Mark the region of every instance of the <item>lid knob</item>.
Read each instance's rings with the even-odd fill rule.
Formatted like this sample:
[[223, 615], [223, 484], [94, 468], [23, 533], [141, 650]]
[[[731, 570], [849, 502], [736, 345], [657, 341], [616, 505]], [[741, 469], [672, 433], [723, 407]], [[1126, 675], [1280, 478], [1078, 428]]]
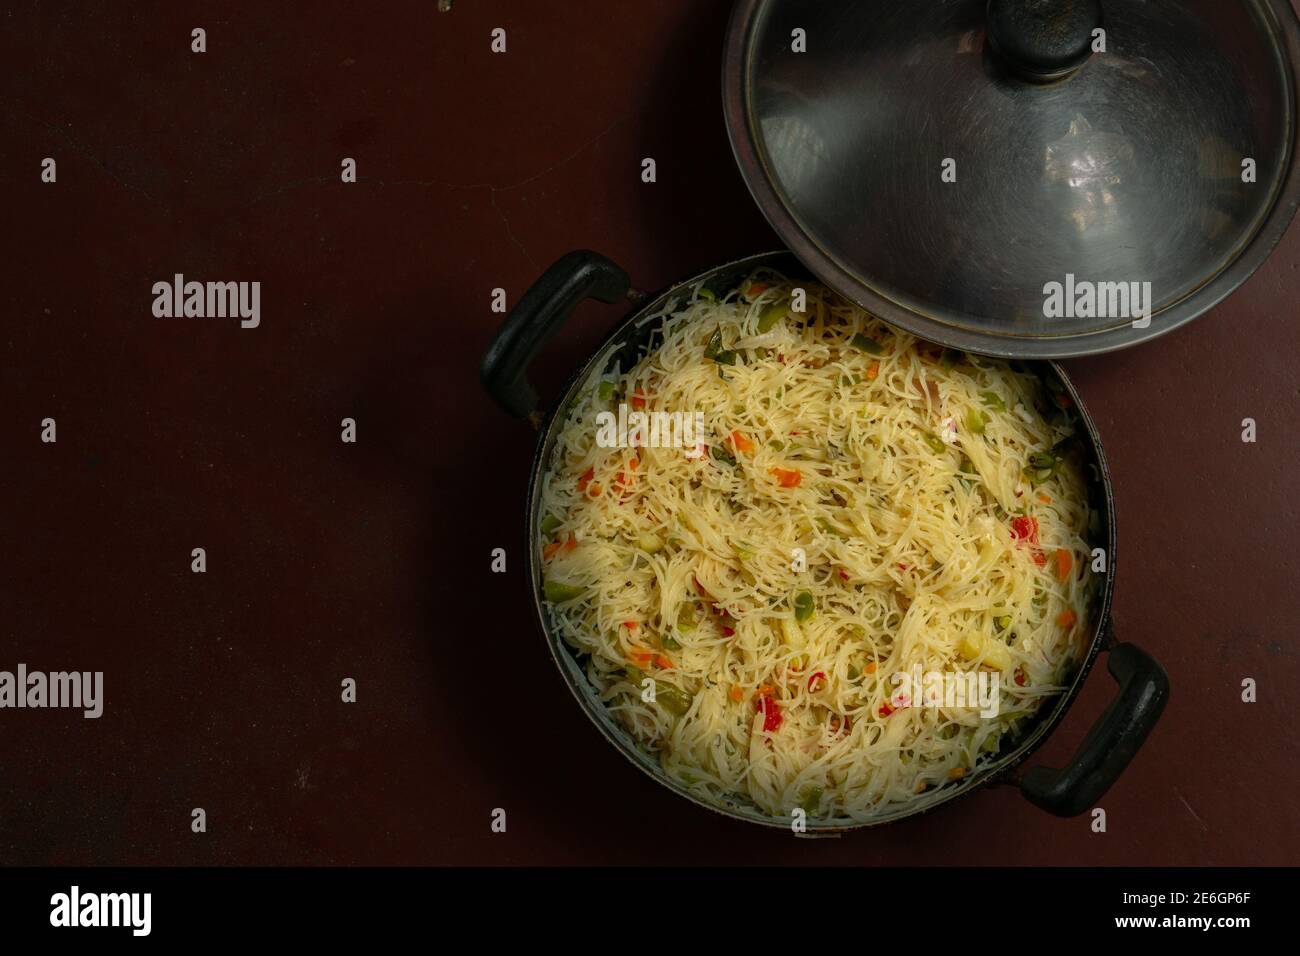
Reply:
[[1100, 0], [989, 0], [987, 10], [987, 33], [993, 48], [1008, 66], [1022, 77], [1033, 82], [1046, 83], [1065, 77], [1079, 69], [1091, 55], [1094, 31], [1102, 25], [1102, 9]]

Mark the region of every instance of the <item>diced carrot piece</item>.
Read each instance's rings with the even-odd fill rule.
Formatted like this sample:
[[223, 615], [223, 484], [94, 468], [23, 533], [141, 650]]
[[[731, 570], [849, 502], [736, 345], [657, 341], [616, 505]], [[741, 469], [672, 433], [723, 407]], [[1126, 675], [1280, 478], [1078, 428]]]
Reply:
[[756, 282], [749, 285], [745, 291], [745, 296], [749, 299], [755, 299], [770, 287], [770, 283], [760, 282]]
[[589, 467], [580, 477], [577, 484], [579, 490], [584, 492], [594, 476], [594, 467]]
[[744, 696], [742, 688], [738, 685], [733, 685], [729, 692], [730, 699], [735, 702], [741, 702]]
[[543, 549], [543, 556], [544, 560], [549, 560], [562, 546], [561, 542], [557, 541], [547, 545]]
[[793, 488], [800, 486], [802, 479], [802, 473], [797, 470], [774, 468], [770, 471], [777, 479], [779, 486], [783, 488]]
[[625, 470], [619, 471], [615, 479], [615, 484], [627, 488], [635, 485], [636, 479], [635, 472], [639, 462], [638, 458], [635, 456], [629, 460]]
[[1056, 623], [1065, 630], [1073, 627], [1077, 621], [1077, 613], [1072, 609], [1066, 609], [1059, 614], [1056, 619]]
[[630, 402], [633, 407], [637, 409], [645, 409], [647, 402], [646, 396], [638, 389], [630, 395]]
[[1070, 552], [1064, 549], [1059, 549], [1055, 552], [1056, 570], [1056, 576], [1059, 581], [1064, 582], [1069, 578], [1073, 565], [1073, 558]]
[[748, 439], [744, 434], [737, 430], [732, 432], [729, 437], [731, 443], [736, 450], [743, 453], [752, 453], [755, 447], [753, 442]]
[[880, 363], [874, 360], [868, 368], [866, 375], [866, 379], [869, 381], [873, 381], [877, 379], [880, 371]]
[[660, 654], [655, 656], [655, 662], [660, 668], [667, 669], [671, 669], [673, 665], [670, 659], [664, 655]]

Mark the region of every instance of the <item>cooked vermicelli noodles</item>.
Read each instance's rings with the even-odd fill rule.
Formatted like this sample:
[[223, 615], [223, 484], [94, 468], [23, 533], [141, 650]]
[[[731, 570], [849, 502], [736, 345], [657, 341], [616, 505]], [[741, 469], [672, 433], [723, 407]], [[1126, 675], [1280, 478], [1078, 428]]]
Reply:
[[[797, 285], [761, 272], [724, 297], [701, 288], [662, 321], [657, 346], [633, 367], [585, 383], [560, 432], [543, 480], [540, 548], [552, 626], [585, 659], [588, 678], [628, 733], [674, 777], [706, 799], [744, 800], [768, 814], [868, 820], [926, 790], [960, 781], [990, 761], [1044, 701], [1062, 692], [1084, 651], [1089, 632], [1089, 512], [1071, 415], [1037, 377], [997, 361], [942, 351], [885, 326], [818, 285]], [[703, 413], [698, 447], [602, 447], [598, 416], [623, 404], [633, 411]], [[995, 716], [901, 690], [900, 674], [978, 675], [998, 679]]]

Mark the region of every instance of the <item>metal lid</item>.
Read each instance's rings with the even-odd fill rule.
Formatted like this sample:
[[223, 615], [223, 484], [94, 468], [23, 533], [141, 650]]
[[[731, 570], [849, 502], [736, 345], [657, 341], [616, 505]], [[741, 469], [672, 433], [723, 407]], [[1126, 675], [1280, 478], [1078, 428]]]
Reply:
[[1285, 0], [737, 0], [724, 60], [724, 100], [731, 143], [751, 191], [784, 242], [825, 282], [872, 313], [929, 340], [988, 354], [1022, 357], [1063, 357], [1109, 351], [1157, 336], [1207, 311], [1238, 287], [1270, 253], [1293, 217], [1300, 192], [1296, 106], [1300, 22]]

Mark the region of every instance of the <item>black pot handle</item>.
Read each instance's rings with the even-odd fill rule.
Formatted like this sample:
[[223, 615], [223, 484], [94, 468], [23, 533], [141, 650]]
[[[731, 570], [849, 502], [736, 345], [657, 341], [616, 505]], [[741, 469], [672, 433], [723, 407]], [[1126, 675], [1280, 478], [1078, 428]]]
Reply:
[[488, 393], [507, 413], [520, 418], [535, 418], [539, 395], [527, 378], [528, 366], [539, 350], [584, 299], [593, 298], [612, 304], [626, 296], [630, 288], [630, 280], [626, 272], [606, 257], [591, 251], [580, 250], [566, 254], [549, 267], [531, 286], [512, 310], [492, 340], [482, 360], [480, 372], [481, 381]]
[[1166, 704], [1170, 691], [1168, 677], [1163, 667], [1144, 651], [1132, 644], [1122, 643], [1112, 647], [1109, 652], [1108, 669], [1119, 685], [1118, 694], [1089, 732], [1067, 766], [1060, 769], [1034, 767], [1025, 773], [1020, 784], [1022, 794], [1038, 807], [1060, 816], [1075, 816], [1092, 807], [1124, 770], [1154, 727]]

